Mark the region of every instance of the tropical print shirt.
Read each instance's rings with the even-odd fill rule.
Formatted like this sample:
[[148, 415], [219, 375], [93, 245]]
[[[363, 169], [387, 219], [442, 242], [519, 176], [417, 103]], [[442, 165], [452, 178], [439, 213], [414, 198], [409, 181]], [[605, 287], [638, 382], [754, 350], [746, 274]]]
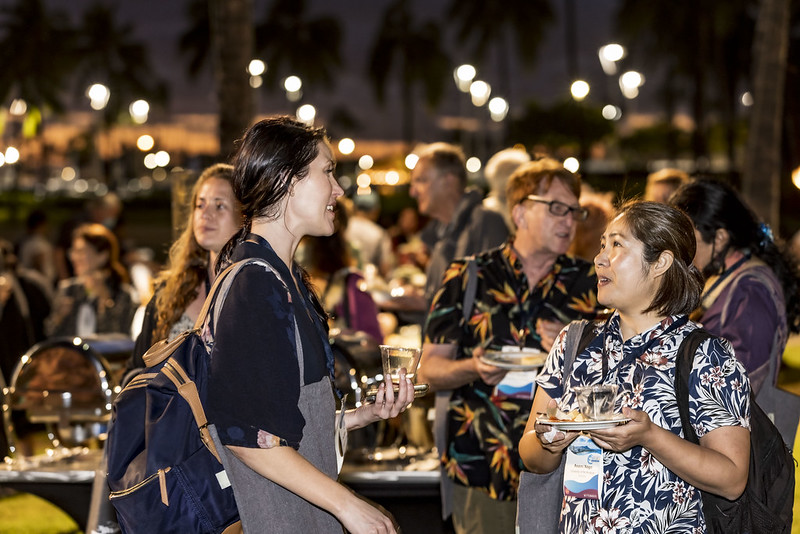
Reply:
[[[559, 336], [537, 381], [550, 397], [558, 400], [560, 409], [570, 411], [578, 408], [573, 390], [576, 386], [604, 383], [619, 384], [618, 411], [624, 406], [647, 412], [652, 422], [683, 438], [682, 425], [674, 389], [676, 356], [682, 340], [699, 325], [686, 321], [686, 315], [668, 317], [654, 327], [623, 342], [619, 326], [619, 315], [615, 312], [604, 325], [596, 327], [597, 335], [586, 350], [577, 356], [566, 382], [566, 389], [561, 385], [566, 328]], [[623, 453], [603, 451], [604, 471], [602, 501], [567, 496], [562, 503], [560, 533], [598, 533], [635, 534], [676, 532], [700, 534], [706, 532], [700, 492], [666, 468], [643, 447], [637, 446]], [[749, 429], [750, 407], [750, 385], [744, 368], [734, 356], [730, 343], [722, 338], [710, 338], [699, 346], [689, 378], [689, 417], [698, 437], [723, 426], [741, 426]], [[604, 352], [607, 359], [607, 374], [603, 378], [602, 363]]]
[[[568, 256], [559, 257], [547, 275], [532, 290], [511, 243], [476, 256], [452, 262], [446, 271], [442, 285], [436, 294], [426, 324], [425, 343], [457, 344], [457, 359], [470, 358], [476, 346], [497, 351], [508, 345], [541, 349], [541, 340], [536, 331], [536, 321], [548, 319], [566, 322], [580, 318], [593, 318], [597, 310], [596, 279], [593, 264]], [[532, 403], [530, 395], [523, 399], [496, 394], [496, 389], [479, 379], [452, 391], [447, 418], [447, 448], [442, 451], [442, 461], [447, 475], [459, 484], [485, 490], [490, 497], [499, 500], [516, 500], [520, 471], [523, 467], [518, 452], [518, 443], [524, 431]], [[476, 264], [475, 299], [467, 321], [464, 317], [463, 307], [471, 260]]]

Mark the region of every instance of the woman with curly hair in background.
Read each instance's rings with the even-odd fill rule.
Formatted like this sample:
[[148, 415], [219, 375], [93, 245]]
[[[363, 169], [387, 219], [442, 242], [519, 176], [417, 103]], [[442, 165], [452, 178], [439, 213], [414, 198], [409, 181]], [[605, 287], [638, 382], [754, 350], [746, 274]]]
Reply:
[[215, 164], [204, 171], [199, 177], [192, 190], [188, 221], [182, 233], [170, 248], [168, 266], [157, 278], [155, 292], [147, 307], [141, 333], [138, 338], [128, 368], [133, 369], [144, 367], [142, 356], [154, 342], [167, 338], [172, 339], [182, 332], [192, 327], [202, 307], [209, 289], [215, 277], [214, 267], [218, 254], [226, 242], [241, 227], [241, 211], [231, 188], [232, 166], [225, 164]]

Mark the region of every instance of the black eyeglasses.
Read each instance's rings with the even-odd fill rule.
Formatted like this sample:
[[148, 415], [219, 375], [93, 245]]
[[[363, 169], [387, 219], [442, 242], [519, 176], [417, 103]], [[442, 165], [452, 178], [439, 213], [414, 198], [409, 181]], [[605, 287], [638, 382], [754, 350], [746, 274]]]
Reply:
[[574, 220], [579, 221], [585, 221], [590, 213], [586, 208], [570, 206], [559, 201], [553, 200], [548, 200], [535, 195], [528, 195], [526, 199], [536, 202], [547, 204], [549, 213], [556, 216], [562, 217], [567, 215], [571, 212]]

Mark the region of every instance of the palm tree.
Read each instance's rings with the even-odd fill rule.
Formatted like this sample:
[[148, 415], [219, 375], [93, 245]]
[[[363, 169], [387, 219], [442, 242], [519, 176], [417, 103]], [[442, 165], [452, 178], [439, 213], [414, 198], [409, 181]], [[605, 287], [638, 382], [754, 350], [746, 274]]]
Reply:
[[754, 88], [754, 104], [750, 122], [743, 180], [743, 190], [755, 211], [774, 228], [779, 228], [781, 154], [786, 66], [789, 44], [790, 0], [763, 0], [759, 9], [756, 38], [753, 44], [755, 57]]
[[189, 0], [186, 6], [186, 16], [189, 21], [189, 28], [179, 37], [179, 52], [189, 56], [189, 62], [187, 66], [187, 74], [194, 79], [209, 62], [210, 54], [210, 38], [211, 32], [210, 25], [209, 0]]
[[[75, 63], [73, 41], [76, 34], [67, 22], [70, 18], [64, 11], [48, 8], [43, 0], [18, 0], [15, 4], [0, 9], [0, 101], [5, 107], [14, 99], [23, 99], [27, 105], [27, 112], [19, 128], [9, 128], [13, 122], [0, 127], [0, 134], [8, 135], [18, 143], [20, 136], [40, 142], [45, 123], [50, 115], [64, 113], [69, 78]], [[46, 179], [49, 147], [42, 141], [38, 169], [41, 179]], [[12, 202], [12, 218], [16, 218], [17, 202]], [[17, 186], [18, 172], [12, 172], [15, 191]]]
[[[501, 2], [495, 2], [483, 0], [451, 0], [448, 9], [447, 18], [455, 25], [456, 35], [459, 42], [468, 46], [468, 52], [479, 65], [494, 64], [497, 68], [496, 76], [502, 91], [510, 103], [512, 82], [511, 61], [512, 54], [518, 54], [525, 66], [534, 66], [540, 47], [549, 25], [554, 19], [554, 13], [549, 0], [508, 0]], [[493, 59], [489, 58], [489, 51], [494, 51]]]
[[[627, 42], [632, 61], [653, 64], [657, 62], [667, 71], [669, 87], [663, 94], [673, 100], [683, 87], [689, 95], [695, 126], [692, 142], [696, 158], [708, 156], [708, 134], [712, 109], [723, 113], [728, 130], [732, 132], [735, 120], [733, 103], [738, 85], [747, 78], [749, 61], [748, 46], [749, 9], [753, 4], [752, 0], [736, 0], [698, 4], [692, 0], [674, 0], [670, 2], [639, 2], [635, 0], [623, 0], [619, 7], [617, 18], [618, 31]], [[669, 101], [668, 114], [675, 110], [674, 101]], [[733, 134], [728, 133], [729, 144], [733, 142]], [[728, 151], [731, 155], [734, 149], [730, 146]], [[722, 83], [711, 83], [713, 79]]]
[[43, 111], [63, 112], [65, 105], [64, 101], [68, 78], [74, 65], [75, 56], [71, 46], [74, 36], [74, 30], [64, 23], [70, 18], [63, 11], [47, 9], [43, 0], [19, 0], [14, 4], [0, 9], [0, 79], [0, 97], [3, 102], [13, 98], [22, 98], [27, 102], [28, 108]]
[[231, 154], [234, 150], [235, 141], [240, 138], [252, 120], [254, 111], [252, 89], [249, 84], [249, 76], [247, 68], [253, 56], [253, 0], [209, 0], [211, 46], [219, 112], [219, 128], [220, 152], [223, 157]]
[[88, 7], [83, 14], [76, 41], [76, 50], [78, 55], [77, 66], [74, 74], [77, 93], [83, 98], [83, 94], [87, 87], [94, 83], [104, 83], [110, 90], [110, 98], [103, 112], [105, 125], [128, 121], [127, 109], [131, 102], [138, 99], [147, 99], [150, 103], [165, 104], [167, 99], [167, 89], [165, 83], [155, 77], [146, 45], [135, 38], [132, 25], [119, 23], [113, 8], [104, 3], [97, 2]]
[[291, 74], [299, 76], [305, 85], [310, 87], [323, 86], [329, 90], [335, 83], [335, 74], [342, 65], [341, 49], [342, 35], [341, 25], [334, 17], [326, 16], [308, 18], [306, 11], [306, 0], [276, 0], [255, 30], [256, 40], [256, 50], [267, 64], [266, 85], [268, 89], [277, 89], [279, 80]]
[[433, 22], [429, 21], [417, 26], [412, 18], [408, 0], [396, 0], [387, 7], [373, 44], [369, 61], [369, 71], [378, 101], [384, 103], [385, 97], [386, 85], [393, 68], [397, 68], [401, 86], [401, 105], [403, 110], [402, 129], [403, 139], [410, 145], [414, 139], [413, 113], [414, 109], [414, 86], [418, 83], [422, 84], [427, 104], [432, 107], [438, 105], [444, 93], [447, 81], [450, 76], [450, 60], [441, 45], [440, 37], [442, 33], [440, 27]]

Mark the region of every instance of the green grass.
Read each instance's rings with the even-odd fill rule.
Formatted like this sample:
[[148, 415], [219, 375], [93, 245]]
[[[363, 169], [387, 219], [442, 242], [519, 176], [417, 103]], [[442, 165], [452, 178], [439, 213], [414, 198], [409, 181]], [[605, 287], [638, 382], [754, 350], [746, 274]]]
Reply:
[[74, 520], [58, 507], [34, 495], [26, 493], [13, 493], [0, 498], [0, 531], [4, 534], [73, 534], [81, 532]]

